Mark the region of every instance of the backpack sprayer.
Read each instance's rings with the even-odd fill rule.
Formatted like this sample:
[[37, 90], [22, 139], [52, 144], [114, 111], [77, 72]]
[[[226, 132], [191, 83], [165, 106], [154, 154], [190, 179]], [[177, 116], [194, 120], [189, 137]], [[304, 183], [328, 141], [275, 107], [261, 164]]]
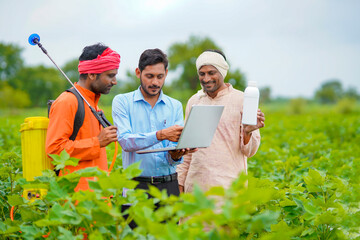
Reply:
[[[43, 170], [52, 169], [51, 159], [48, 156], [45, 151], [46, 134], [49, 122], [49, 119], [45, 117], [30, 117], [25, 119], [20, 129], [21, 135], [22, 154], [23, 176], [27, 181], [33, 181], [34, 177], [41, 176]], [[38, 45], [43, 52], [54, 64], [88, 106], [95, 117], [104, 128], [112, 125], [106, 118], [102, 111], [97, 112], [82, 95], [68, 77], [49, 55], [47, 51], [40, 42], [40, 36], [37, 34], [31, 34], [28, 39], [29, 44], [34, 45]], [[47, 194], [47, 190], [46, 186], [40, 186], [40, 185], [35, 188], [24, 188], [23, 197], [31, 201], [35, 201], [35, 199], [42, 199]], [[109, 172], [111, 172], [115, 162], [118, 150], [118, 145], [115, 141], [115, 150], [112, 162], [109, 168]], [[11, 219], [13, 220], [13, 213], [14, 207], [12, 207], [10, 214]]]

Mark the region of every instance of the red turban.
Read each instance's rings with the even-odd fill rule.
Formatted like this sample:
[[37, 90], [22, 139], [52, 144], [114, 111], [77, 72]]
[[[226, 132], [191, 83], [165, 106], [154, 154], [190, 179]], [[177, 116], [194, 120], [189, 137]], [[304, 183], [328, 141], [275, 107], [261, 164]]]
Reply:
[[104, 52], [100, 55], [98, 55], [96, 59], [81, 61], [80, 61], [78, 66], [78, 70], [80, 74], [92, 73], [96, 74], [104, 72], [110, 70], [119, 68], [120, 60], [120, 55], [116, 52], [108, 48], [104, 50]]

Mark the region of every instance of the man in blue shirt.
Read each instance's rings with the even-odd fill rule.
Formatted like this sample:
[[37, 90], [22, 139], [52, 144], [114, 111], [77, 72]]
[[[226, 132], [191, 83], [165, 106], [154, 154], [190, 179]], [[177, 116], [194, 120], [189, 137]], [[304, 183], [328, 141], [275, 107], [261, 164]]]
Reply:
[[182, 105], [179, 101], [169, 97], [162, 92], [163, 85], [168, 72], [167, 68], [168, 64], [167, 56], [159, 49], [148, 49], [141, 54], [139, 64], [135, 71], [137, 76], [140, 80], [140, 86], [136, 91], [118, 95], [114, 98], [112, 106], [112, 112], [114, 123], [117, 128], [118, 140], [122, 148], [123, 165], [124, 169], [134, 162], [142, 161], [140, 167], [143, 171], [141, 175], [134, 179], [140, 182], [137, 188], [144, 189], [148, 189], [149, 184], [156, 186], [159, 190], [166, 189], [168, 194], [179, 195], [179, 191], [176, 170], [176, 166], [182, 162], [182, 156], [190, 151], [190, 149], [173, 150], [173, 151], [142, 154], [137, 154], [136, 151], [144, 149], [152, 149], [172, 146], [178, 141], [183, 128], [183, 110]]

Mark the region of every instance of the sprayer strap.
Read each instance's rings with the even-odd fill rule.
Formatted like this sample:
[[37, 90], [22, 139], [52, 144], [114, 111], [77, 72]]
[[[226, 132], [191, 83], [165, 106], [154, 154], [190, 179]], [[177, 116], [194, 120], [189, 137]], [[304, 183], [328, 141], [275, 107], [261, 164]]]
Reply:
[[78, 108], [74, 119], [74, 123], [72, 135], [69, 138], [69, 139], [74, 141], [80, 129], [83, 124], [85, 116], [84, 102], [83, 100], [76, 90], [72, 88], [70, 88], [65, 91], [73, 93], [77, 98], [78, 102]]

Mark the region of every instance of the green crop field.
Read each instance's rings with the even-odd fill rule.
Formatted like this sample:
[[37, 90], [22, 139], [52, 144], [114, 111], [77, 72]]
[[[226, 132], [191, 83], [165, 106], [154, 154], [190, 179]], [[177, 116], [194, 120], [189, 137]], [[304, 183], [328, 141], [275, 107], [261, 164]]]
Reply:
[[[40, 239], [44, 237], [51, 239], [83, 239], [85, 233], [89, 239], [246, 239], [360, 239], [360, 107], [345, 112], [338, 106], [315, 106], [300, 108], [296, 105], [267, 105], [262, 108], [266, 115], [266, 126], [261, 131], [262, 138], [260, 148], [256, 155], [248, 160], [248, 175], [241, 175], [233, 184], [230, 189], [214, 188], [205, 193], [196, 188], [193, 194], [184, 194], [179, 197], [168, 197], [154, 188], [149, 190], [155, 199], [147, 199], [145, 192], [141, 190], [130, 192], [127, 197], [122, 197], [122, 188], [134, 188], [137, 183], [129, 179], [139, 174], [137, 164], [125, 170], [121, 168], [121, 149], [119, 149], [118, 160], [110, 175], [93, 168], [87, 169], [61, 177], [56, 177], [52, 170], [47, 170], [33, 182], [29, 183], [22, 178], [21, 147], [19, 128], [25, 117], [34, 116], [46, 116], [46, 109], [18, 110], [10, 110], [0, 113], [0, 239]], [[40, 186], [45, 185], [48, 190], [45, 198], [30, 202], [21, 197], [24, 188]], [[98, 181], [91, 184], [92, 192], [72, 192], [80, 176], [97, 176]], [[133, 204], [129, 210], [130, 220], [134, 219], [140, 227], [133, 230], [129, 229], [121, 212], [121, 206], [124, 202]], [[60, 166], [73, 161], [64, 154], [56, 159]], [[224, 199], [221, 209], [215, 208], [215, 199], [220, 197]], [[108, 150], [109, 165], [114, 152], [114, 147], [112, 143]], [[10, 210], [14, 207], [14, 220], [10, 220]], [[155, 211], [153, 203], [159, 203], [161, 207]], [[110, 119], [110, 107], [104, 110]], [[187, 219], [179, 224], [179, 219]]]

